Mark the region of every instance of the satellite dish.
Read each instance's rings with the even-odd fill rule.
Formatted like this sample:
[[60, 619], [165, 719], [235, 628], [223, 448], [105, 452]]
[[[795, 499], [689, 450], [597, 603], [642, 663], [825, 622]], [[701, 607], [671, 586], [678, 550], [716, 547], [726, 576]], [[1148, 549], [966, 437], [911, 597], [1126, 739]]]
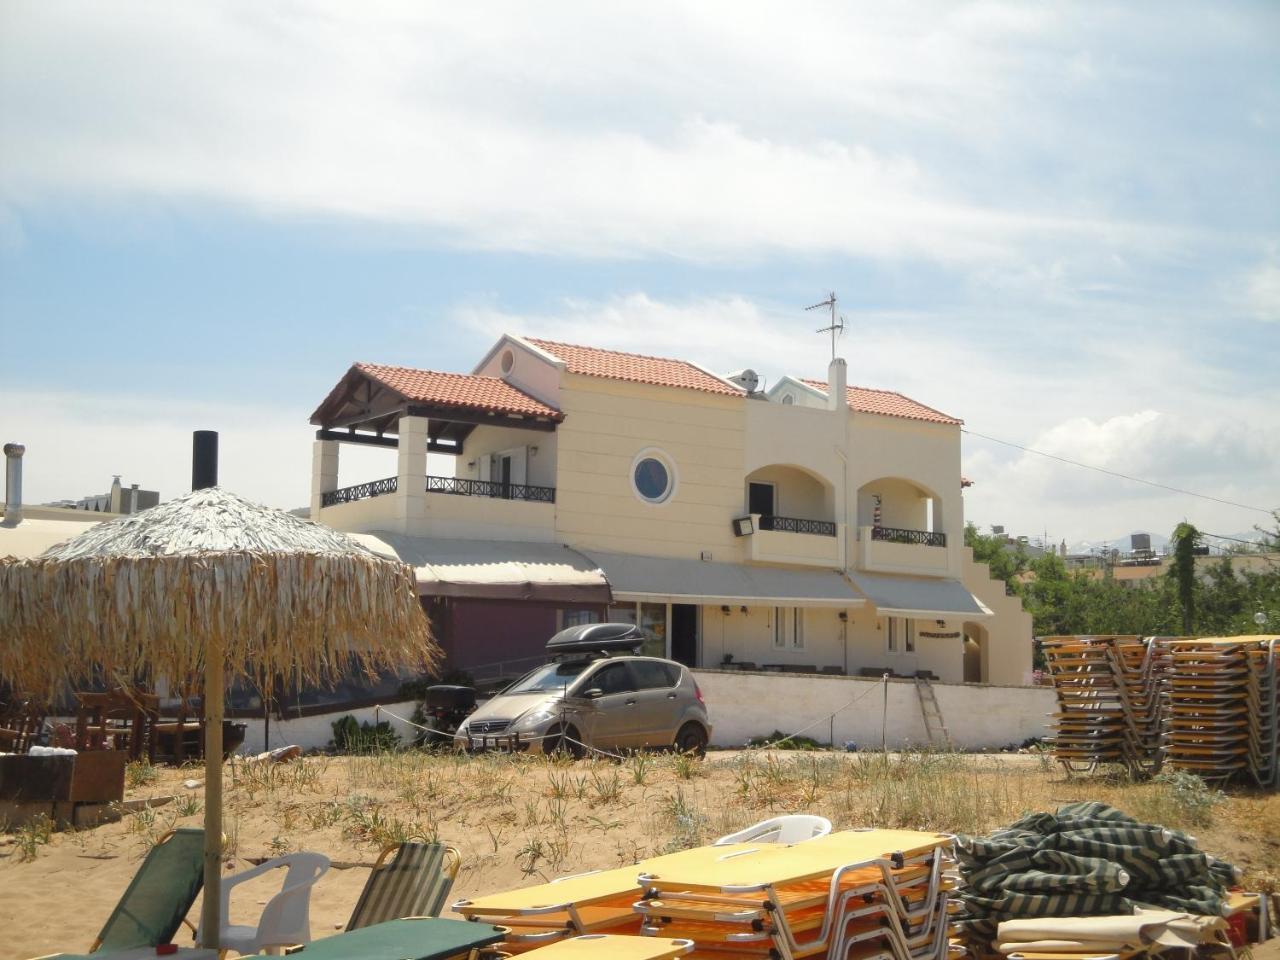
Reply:
[[731, 374], [727, 377], [728, 380], [740, 386], [748, 393], [755, 393], [760, 383], [758, 374], [754, 370], [747, 368]]

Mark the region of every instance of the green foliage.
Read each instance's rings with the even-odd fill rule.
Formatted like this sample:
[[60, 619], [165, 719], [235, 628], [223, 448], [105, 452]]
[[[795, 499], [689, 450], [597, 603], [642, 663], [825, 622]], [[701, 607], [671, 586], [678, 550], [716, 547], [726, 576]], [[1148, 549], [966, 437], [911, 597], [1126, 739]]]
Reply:
[[1168, 575], [1175, 583], [1182, 614], [1182, 631], [1184, 635], [1191, 635], [1195, 619], [1195, 603], [1198, 584], [1196, 578], [1194, 550], [1201, 538], [1199, 531], [1191, 524], [1183, 522], [1176, 527], [1172, 539], [1174, 548], [1173, 561]]
[[[1035, 635], [1080, 634], [1190, 635], [1201, 636], [1252, 634], [1260, 631], [1252, 619], [1257, 610], [1280, 611], [1280, 562], [1262, 569], [1237, 569], [1229, 556], [1195, 569], [1189, 588], [1174, 566], [1168, 575], [1127, 581], [1099, 575], [1097, 570], [1069, 571], [1059, 557], [1047, 554], [1028, 563], [1029, 576], [1019, 591], [1025, 608], [1032, 614]], [[1191, 545], [1199, 534], [1188, 524], [1182, 538]], [[1264, 630], [1277, 631], [1277, 625], [1268, 625]]]
[[1007, 594], [1014, 595], [1020, 592], [1017, 577], [1029, 568], [1030, 560], [1023, 545], [1019, 542], [1011, 543], [1005, 537], [980, 534], [974, 524], [967, 522], [964, 533], [965, 544], [972, 549], [975, 561], [987, 564], [992, 576], [1005, 582]]
[[776, 730], [771, 734], [764, 737], [754, 737], [747, 744], [753, 747], [769, 747], [777, 749], [803, 751], [828, 750], [830, 747], [811, 738], [802, 736], [793, 736], [789, 737], [780, 730]]
[[387, 720], [374, 724], [367, 722], [359, 723], [353, 715], [345, 715], [332, 723], [333, 735], [330, 746], [338, 751], [348, 753], [370, 753], [396, 749], [400, 742], [400, 737]]

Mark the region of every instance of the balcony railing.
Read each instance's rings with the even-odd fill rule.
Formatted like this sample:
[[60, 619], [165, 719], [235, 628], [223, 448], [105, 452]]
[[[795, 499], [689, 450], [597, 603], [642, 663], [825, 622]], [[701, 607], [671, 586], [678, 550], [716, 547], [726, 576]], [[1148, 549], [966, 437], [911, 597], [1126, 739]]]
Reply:
[[321, 493], [321, 507], [327, 507], [396, 492], [398, 485], [398, 478], [393, 476], [388, 478], [372, 481], [327, 492]]
[[946, 534], [942, 532], [936, 532], [878, 526], [872, 526], [871, 531], [871, 539], [886, 542], [942, 547], [946, 547]]
[[766, 515], [761, 515], [760, 520], [760, 530], [769, 531], [788, 532], [833, 537], [837, 536], [837, 526], [835, 522], [813, 520]]
[[[555, 503], [555, 488], [523, 484], [517, 484], [446, 477], [426, 476], [426, 492], [444, 494], [551, 503]], [[398, 488], [398, 477], [391, 477], [321, 493], [321, 507], [328, 507], [396, 492]]]
[[428, 476], [426, 489], [428, 493], [437, 493], [550, 503], [555, 503], [555, 488], [525, 484], [519, 484], [448, 477]]

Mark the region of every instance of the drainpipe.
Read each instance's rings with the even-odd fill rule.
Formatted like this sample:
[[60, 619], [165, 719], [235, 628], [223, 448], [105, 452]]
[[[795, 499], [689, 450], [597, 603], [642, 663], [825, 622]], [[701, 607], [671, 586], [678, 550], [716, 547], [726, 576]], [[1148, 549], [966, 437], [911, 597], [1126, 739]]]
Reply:
[[6, 492], [4, 526], [15, 526], [22, 521], [22, 457], [25, 452], [25, 444], [11, 442], [4, 445], [3, 449], [6, 459]]

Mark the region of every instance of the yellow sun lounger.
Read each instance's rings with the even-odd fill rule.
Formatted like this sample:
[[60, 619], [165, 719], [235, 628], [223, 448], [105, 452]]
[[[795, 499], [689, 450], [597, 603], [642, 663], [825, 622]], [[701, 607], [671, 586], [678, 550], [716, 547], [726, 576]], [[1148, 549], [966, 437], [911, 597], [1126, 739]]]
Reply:
[[696, 853], [707, 849], [724, 852], [722, 856], [683, 859], [661, 858], [641, 864], [640, 882], [648, 889], [664, 892], [677, 892], [698, 889], [737, 893], [779, 886], [829, 875], [848, 864], [885, 858], [903, 862], [921, 857], [952, 842], [949, 835], [899, 830], [841, 831], [795, 845], [737, 845], [737, 849], [726, 847], [703, 848], [685, 853]]
[[644, 860], [634, 865], [573, 876], [534, 886], [457, 901], [451, 906], [454, 911], [470, 919], [498, 917], [535, 917], [566, 912], [571, 927], [580, 932], [590, 932], [581, 908], [593, 906], [619, 906], [629, 909], [642, 890], [636, 876], [645, 871], [675, 869], [682, 865], [712, 861], [735, 852], [760, 850], [762, 844], [738, 844], [719, 847], [703, 847]]
[[628, 960], [669, 960], [690, 953], [694, 947], [692, 940], [651, 937], [636, 937], [593, 934], [576, 937], [531, 951], [529, 955], [540, 960]]

